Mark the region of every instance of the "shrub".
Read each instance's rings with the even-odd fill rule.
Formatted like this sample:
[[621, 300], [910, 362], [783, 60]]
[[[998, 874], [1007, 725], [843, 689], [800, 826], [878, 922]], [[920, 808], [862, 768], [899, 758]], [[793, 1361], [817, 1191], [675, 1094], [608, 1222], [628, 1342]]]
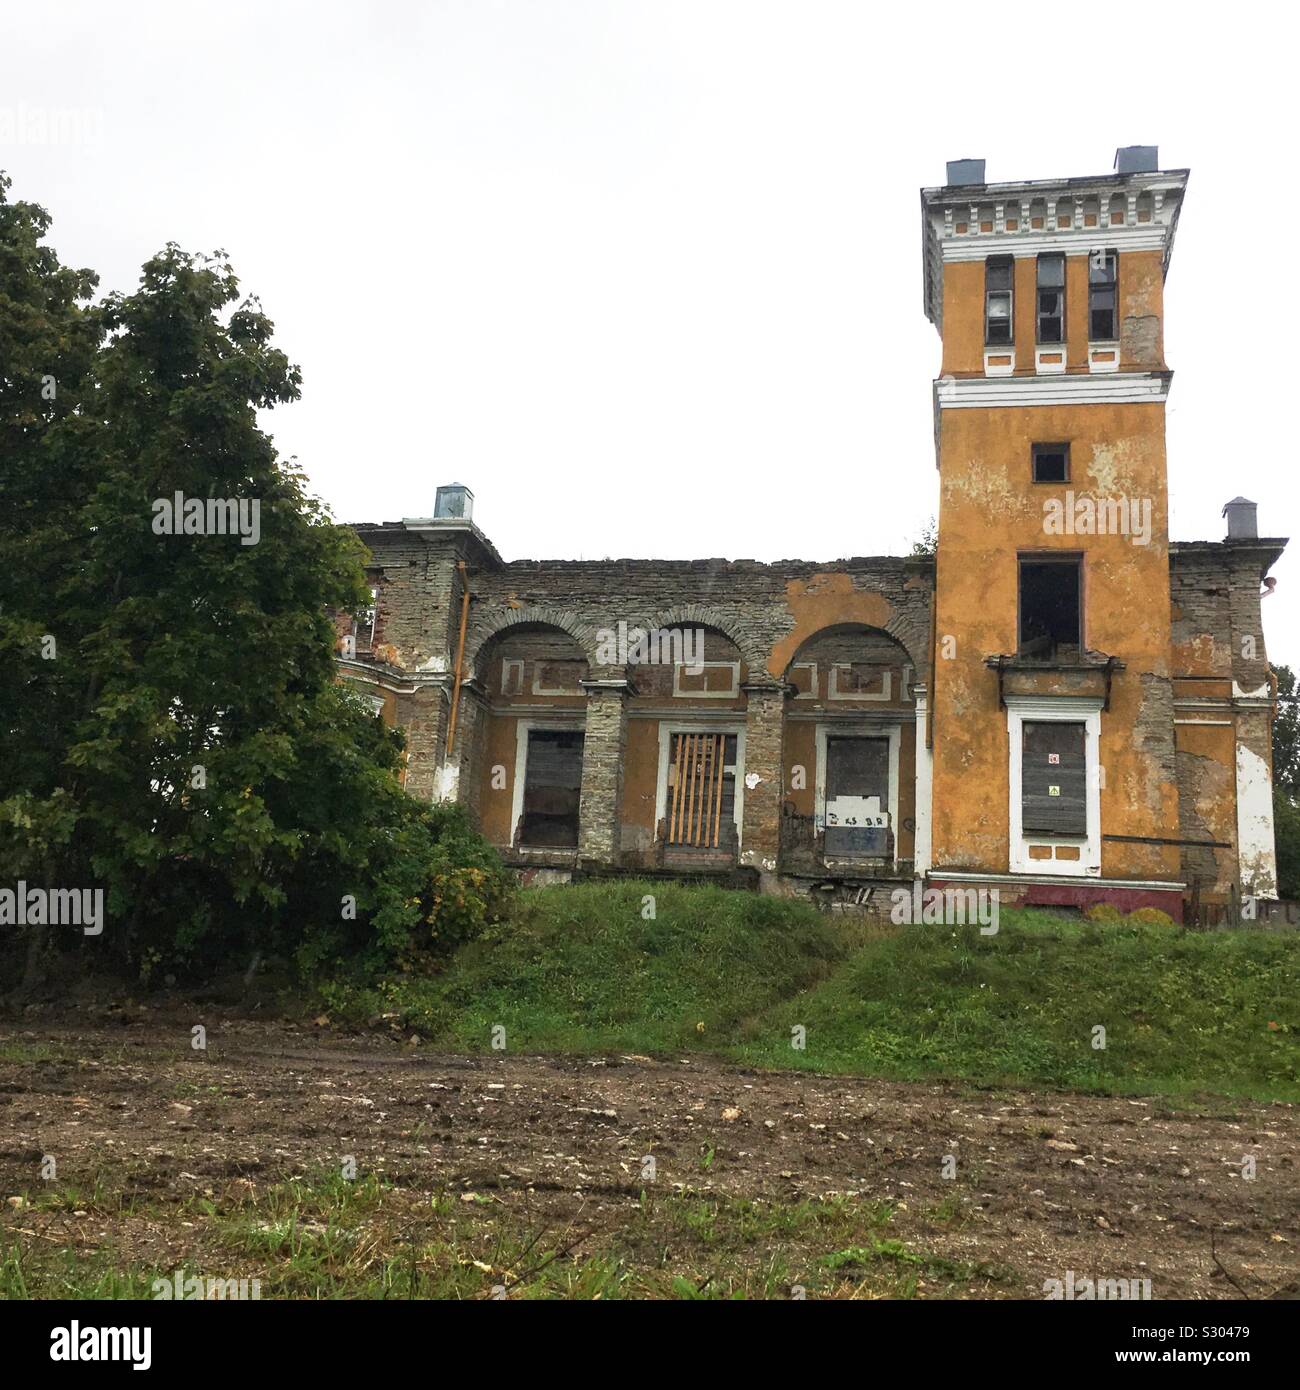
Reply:
[[1127, 920], [1130, 924], [1148, 926], [1161, 926], [1166, 927], [1174, 925], [1174, 920], [1170, 915], [1158, 909], [1146, 907], [1135, 910], [1128, 914]]

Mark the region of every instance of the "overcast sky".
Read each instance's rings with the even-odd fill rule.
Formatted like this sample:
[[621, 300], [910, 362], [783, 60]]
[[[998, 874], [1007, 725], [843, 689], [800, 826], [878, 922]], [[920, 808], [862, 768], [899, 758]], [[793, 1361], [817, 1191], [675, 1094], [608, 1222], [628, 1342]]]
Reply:
[[[131, 289], [143, 260], [171, 239], [194, 251], [224, 247], [304, 374], [303, 400], [265, 417], [283, 453], [294, 454], [340, 520], [430, 515], [436, 485], [461, 480], [476, 492], [475, 518], [506, 557], [824, 558], [905, 552], [938, 505], [929, 386], [939, 367], [939, 337], [922, 312], [918, 187], [942, 182], [946, 158], [986, 157], [991, 180], [1105, 173], [1119, 144], [1159, 143], [1162, 167], [1193, 170], [1167, 289], [1166, 353], [1176, 375], [1168, 416], [1173, 539], [1220, 539], [1222, 503], [1239, 492], [1257, 501], [1265, 535], [1295, 529], [1296, 446], [1289, 419], [1296, 297], [1283, 251], [1296, 224], [1294, 40], [1287, 9], [1236, 4], [1209, 29], [1163, 3], [1077, 9], [737, 0], [452, 0], [448, 3], [42, 3], [0, 9], [0, 127], [21, 127], [0, 149], [18, 196], [48, 207], [60, 257], [98, 270], [104, 289]], [[1272, 658], [1300, 665], [1300, 561], [1285, 557], [1263, 614]], [[74, 109], [86, 114], [75, 138], [37, 145], [21, 137], [24, 116]]]

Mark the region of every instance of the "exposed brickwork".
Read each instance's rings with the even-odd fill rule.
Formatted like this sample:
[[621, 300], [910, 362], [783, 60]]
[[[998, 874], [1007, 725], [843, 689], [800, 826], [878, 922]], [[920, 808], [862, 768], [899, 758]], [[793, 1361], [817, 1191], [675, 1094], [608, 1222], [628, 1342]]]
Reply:
[[583, 753], [583, 766], [579, 822], [579, 863], [612, 864], [617, 862], [620, 849], [619, 833], [623, 778], [622, 773], [627, 734], [626, 693], [622, 688], [591, 688], [588, 695]]
[[741, 860], [744, 865], [758, 869], [761, 875], [773, 875], [777, 872], [780, 843], [780, 811], [782, 796], [782, 752], [786, 691], [780, 686], [751, 684], [746, 688], [747, 700], [745, 731], [745, 792]]
[[[590, 867], [657, 863], [652, 781], [626, 784], [631, 711], [735, 722], [745, 733], [744, 786], [741, 861], [775, 889], [780, 854], [784, 764], [793, 711], [806, 708], [808, 672], [793, 665], [816, 662], [824, 717], [854, 714], [827, 704], [829, 672], [839, 664], [844, 688], [880, 693], [883, 669], [896, 671], [888, 702], [858, 712], [889, 718], [889, 709], [912, 701], [903, 679], [922, 684], [929, 671], [933, 561], [885, 557], [832, 562], [501, 561], [477, 531], [460, 527], [422, 534], [390, 524], [359, 528], [372, 553], [371, 579], [380, 592], [374, 647], [343, 667], [392, 692], [395, 721], [407, 731], [409, 791], [420, 797], [455, 796], [479, 819], [491, 794], [503, 843], [510, 843], [515, 742], [497, 739], [494, 765], [506, 784], [488, 793], [487, 731], [507, 703], [522, 713], [571, 720], [585, 735], [577, 860]], [[1235, 836], [1221, 804], [1235, 786], [1231, 754], [1176, 738], [1190, 698], [1204, 700], [1231, 726], [1226, 739], [1268, 757], [1269, 712], [1239, 698], [1269, 681], [1260, 621], [1259, 580], [1279, 542], [1171, 546], [1173, 651], [1170, 677], [1135, 670], [1118, 677], [1141, 688], [1132, 735], [1153, 771], [1149, 788], [1122, 788], [1123, 796], [1157, 796], [1160, 786], [1177, 786], [1177, 832], [1196, 846], [1134, 848], [1129, 859], [1158, 878], [1170, 852], [1179, 860], [1177, 871], [1209, 897], [1228, 894], [1238, 875]], [[602, 664], [600, 636], [621, 622], [633, 629], [703, 628], [706, 661], [738, 662], [741, 687], [729, 698], [682, 700], [673, 690], [672, 667]], [[445, 748], [457, 653], [462, 592], [471, 590], [456, 737], [449, 760]], [[1083, 693], [1104, 690], [1104, 677], [1094, 671], [1069, 677]], [[1008, 676], [1008, 689], [1033, 689], [1033, 674]], [[1227, 850], [1198, 843], [1226, 839], [1235, 842]], [[628, 688], [592, 684], [631, 679]], [[524, 664], [505, 673], [505, 660]]]

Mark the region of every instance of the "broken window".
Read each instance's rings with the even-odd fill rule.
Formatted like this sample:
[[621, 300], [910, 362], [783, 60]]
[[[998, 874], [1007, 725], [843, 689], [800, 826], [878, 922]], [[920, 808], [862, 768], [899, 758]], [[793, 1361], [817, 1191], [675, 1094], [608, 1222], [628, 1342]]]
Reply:
[[578, 822], [584, 738], [582, 733], [557, 730], [529, 730], [519, 844], [531, 847], [556, 848], [576, 848], [578, 841]]
[[668, 771], [667, 844], [675, 848], [733, 851], [736, 846], [735, 821], [735, 791], [737, 740], [735, 734], [682, 732], [672, 734], [671, 760]]
[[1022, 759], [1022, 830], [1027, 833], [1083, 836], [1087, 834], [1086, 769], [1086, 731], [1083, 723], [1053, 721], [1027, 722], [1023, 724]]
[[1089, 258], [1089, 333], [1091, 341], [1110, 341], [1116, 339], [1117, 253], [1109, 250], [1093, 252]]
[[1044, 443], [1031, 445], [1032, 469], [1033, 481], [1037, 483], [1060, 483], [1069, 481], [1069, 445], [1065, 443]]
[[1019, 568], [1019, 656], [1049, 661], [1078, 657], [1081, 645], [1081, 560], [1077, 557], [1036, 557], [1021, 557]]
[[1013, 260], [1009, 257], [993, 257], [986, 260], [986, 310], [985, 339], [987, 344], [1009, 344], [1013, 341], [1012, 291]]
[[1037, 262], [1037, 275], [1038, 317], [1037, 340], [1039, 344], [1058, 344], [1064, 341], [1065, 295], [1065, 257], [1059, 254], [1039, 255]]
[[378, 588], [371, 586], [370, 591], [370, 603], [354, 616], [352, 624], [352, 636], [354, 640], [354, 650], [368, 652], [372, 650], [377, 619], [378, 601]]
[[829, 858], [859, 856], [886, 857], [892, 852], [892, 837], [889, 822], [889, 741], [886, 737], [827, 737], [824, 821], [824, 855]]

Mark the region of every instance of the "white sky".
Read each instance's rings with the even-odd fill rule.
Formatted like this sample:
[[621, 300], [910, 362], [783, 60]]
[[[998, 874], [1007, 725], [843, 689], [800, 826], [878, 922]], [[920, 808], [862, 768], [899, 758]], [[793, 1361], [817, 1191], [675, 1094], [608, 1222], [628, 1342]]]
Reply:
[[[1220, 539], [1222, 503], [1239, 492], [1257, 501], [1264, 534], [1292, 533], [1297, 493], [1289, 363], [1297, 306], [1284, 249], [1297, 222], [1294, 24], [1287, 9], [1237, 4], [1210, 25], [1164, 3], [1094, 9], [733, 0], [460, 0], [454, 3], [11, 3], [0, 12], [0, 114], [80, 108], [94, 114], [83, 141], [0, 144], [15, 196], [47, 206], [61, 258], [99, 271], [104, 289], [131, 289], [143, 260], [171, 239], [194, 251], [222, 247], [277, 325], [278, 344], [304, 369], [303, 401], [266, 417], [283, 453], [299, 455], [316, 490], [344, 521], [429, 515], [437, 483], [463, 481], [476, 492], [475, 518], [507, 558], [701, 557], [821, 559], [905, 551], [938, 504], [929, 388], [939, 364], [939, 338], [922, 313], [918, 187], [942, 182], [946, 158], [986, 157], [991, 180], [1105, 173], [1119, 144], [1159, 143], [1162, 167], [1193, 170], [1167, 290], [1166, 354], [1176, 373], [1168, 419], [1174, 539]], [[1271, 657], [1300, 666], [1300, 560], [1285, 557], [1264, 612]]]

